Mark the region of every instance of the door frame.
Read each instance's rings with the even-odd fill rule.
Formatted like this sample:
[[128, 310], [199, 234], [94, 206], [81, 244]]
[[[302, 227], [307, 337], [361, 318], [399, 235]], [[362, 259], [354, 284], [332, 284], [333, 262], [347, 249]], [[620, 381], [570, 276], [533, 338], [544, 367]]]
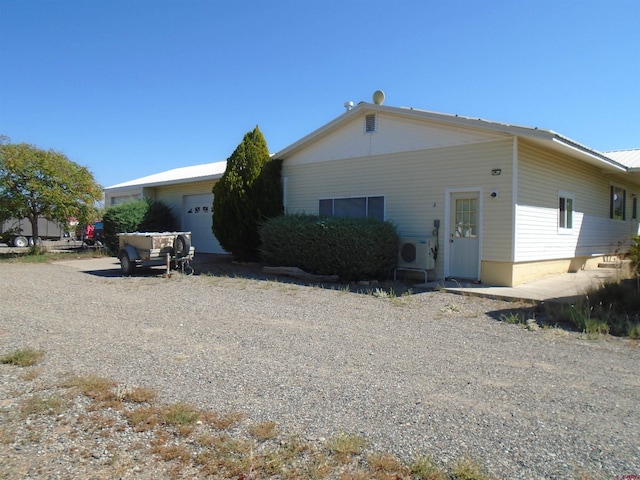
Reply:
[[478, 253], [477, 278], [474, 279], [480, 282], [482, 257], [481, 254], [482, 250], [483, 198], [483, 187], [455, 187], [453, 188], [445, 188], [444, 231], [444, 279], [450, 276], [451, 225], [452, 205], [452, 199], [453, 195], [463, 193], [472, 193], [478, 195]]

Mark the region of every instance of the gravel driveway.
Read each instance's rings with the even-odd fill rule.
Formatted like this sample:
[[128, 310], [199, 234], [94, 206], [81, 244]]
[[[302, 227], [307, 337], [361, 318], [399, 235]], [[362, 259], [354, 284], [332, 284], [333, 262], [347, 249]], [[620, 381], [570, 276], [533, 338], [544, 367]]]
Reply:
[[[495, 320], [515, 305], [498, 301], [432, 292], [397, 298], [386, 298], [279, 282], [201, 275], [164, 278], [152, 274], [123, 279], [104, 272], [85, 273], [67, 264], [4, 264], [0, 264], [0, 355], [25, 346], [41, 348], [46, 352], [39, 383], [54, 382], [65, 373], [100, 375], [122, 383], [152, 387], [167, 402], [182, 401], [216, 411], [244, 411], [253, 421], [269, 420], [310, 440], [327, 438], [340, 432], [359, 434], [369, 440], [369, 450], [392, 452], [407, 462], [424, 453], [447, 465], [466, 455], [478, 460], [491, 474], [504, 478], [571, 478], [588, 471], [593, 479], [640, 475], [640, 349], [637, 342], [613, 338], [593, 340], [557, 329], [527, 330]], [[15, 370], [3, 365], [0, 389], [0, 406], [9, 407], [19, 378]], [[28, 454], [37, 459], [47, 448], [18, 448], [3, 443], [0, 456]]]

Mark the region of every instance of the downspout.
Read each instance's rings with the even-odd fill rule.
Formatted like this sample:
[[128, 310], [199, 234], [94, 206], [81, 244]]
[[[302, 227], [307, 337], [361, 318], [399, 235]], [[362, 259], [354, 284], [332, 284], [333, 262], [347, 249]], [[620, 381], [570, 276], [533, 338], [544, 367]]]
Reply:
[[515, 263], [517, 256], [517, 243], [516, 241], [518, 233], [518, 226], [517, 222], [518, 216], [518, 137], [514, 135], [513, 139], [512, 162], [512, 227], [511, 264]]

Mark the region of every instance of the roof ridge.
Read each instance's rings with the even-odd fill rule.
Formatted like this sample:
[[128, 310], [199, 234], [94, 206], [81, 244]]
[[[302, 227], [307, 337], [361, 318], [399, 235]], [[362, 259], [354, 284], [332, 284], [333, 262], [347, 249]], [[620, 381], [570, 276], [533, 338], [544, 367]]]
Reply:
[[638, 148], [629, 148], [625, 149], [611, 150], [603, 151], [604, 154], [610, 153], [627, 152], [640, 151], [640, 147], [636, 147]]

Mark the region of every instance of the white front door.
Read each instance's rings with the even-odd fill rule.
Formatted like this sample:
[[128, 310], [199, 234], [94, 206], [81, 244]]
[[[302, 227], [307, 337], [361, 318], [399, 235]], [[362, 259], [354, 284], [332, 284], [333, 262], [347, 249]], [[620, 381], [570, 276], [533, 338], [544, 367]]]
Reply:
[[212, 232], [212, 216], [213, 194], [197, 194], [183, 196], [183, 206], [182, 219], [183, 231], [191, 231], [191, 242], [196, 250], [196, 256], [198, 252], [205, 253], [226, 253], [219, 244], [217, 239]]
[[479, 197], [478, 192], [457, 192], [451, 194], [450, 206], [449, 247], [449, 277], [479, 280], [479, 238], [480, 224]]

